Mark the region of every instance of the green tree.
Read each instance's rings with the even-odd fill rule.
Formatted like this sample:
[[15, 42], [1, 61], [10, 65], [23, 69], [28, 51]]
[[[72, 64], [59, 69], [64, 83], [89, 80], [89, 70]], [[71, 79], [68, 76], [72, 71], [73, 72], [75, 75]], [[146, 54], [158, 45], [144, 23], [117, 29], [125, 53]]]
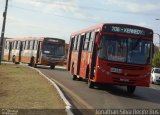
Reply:
[[156, 67], [160, 68], [160, 51], [159, 51], [155, 53], [152, 61], [152, 65], [155, 67]]

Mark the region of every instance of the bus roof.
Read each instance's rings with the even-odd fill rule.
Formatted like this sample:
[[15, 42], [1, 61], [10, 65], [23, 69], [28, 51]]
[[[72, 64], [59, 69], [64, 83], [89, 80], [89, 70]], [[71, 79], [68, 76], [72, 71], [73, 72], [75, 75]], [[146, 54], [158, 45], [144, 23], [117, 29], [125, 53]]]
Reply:
[[95, 30], [96, 31], [102, 31], [103, 27], [106, 26], [112, 26], [110, 25], [115, 26], [125, 26], [139, 28], [144, 29], [148, 31], [151, 31], [153, 34], [153, 30], [145, 27], [135, 25], [127, 24], [113, 23], [103, 23], [101, 24], [97, 24], [99, 25], [92, 26], [88, 28], [83, 29], [79, 31], [75, 32], [72, 33], [71, 36], [74, 36], [78, 34], [87, 32], [88, 30], [88, 32], [91, 31]]
[[42, 41], [47, 38], [53, 39], [64, 40], [62, 39], [57, 38], [45, 37], [30, 37], [26, 38], [11, 38], [6, 40], [9, 41], [22, 41], [31, 40], [35, 40]]

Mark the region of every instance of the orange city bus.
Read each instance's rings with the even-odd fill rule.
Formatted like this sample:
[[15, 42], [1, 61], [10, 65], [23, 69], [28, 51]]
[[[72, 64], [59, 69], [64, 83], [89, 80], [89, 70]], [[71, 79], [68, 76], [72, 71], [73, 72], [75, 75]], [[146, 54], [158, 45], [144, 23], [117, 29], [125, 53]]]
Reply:
[[39, 65], [47, 65], [51, 67], [51, 69], [55, 69], [55, 65], [63, 65], [65, 57], [65, 40], [56, 38], [42, 37], [32, 37], [30, 38], [20, 38], [6, 39], [4, 51], [4, 60], [7, 61], [12, 61], [15, 63], [24, 62], [22, 63], [27, 63], [31, 66], [37, 67], [35, 66]]
[[97, 84], [102, 83], [120, 85], [127, 86], [127, 92], [132, 94], [135, 90], [136, 86], [144, 86], [149, 87], [150, 81], [151, 63], [153, 43], [153, 31], [150, 29], [138, 26], [123, 24], [101, 24], [76, 32], [71, 35], [68, 53], [67, 60], [67, 70], [71, 72], [73, 76], [73, 80], [85, 78], [88, 82], [88, 87], [93, 88]]

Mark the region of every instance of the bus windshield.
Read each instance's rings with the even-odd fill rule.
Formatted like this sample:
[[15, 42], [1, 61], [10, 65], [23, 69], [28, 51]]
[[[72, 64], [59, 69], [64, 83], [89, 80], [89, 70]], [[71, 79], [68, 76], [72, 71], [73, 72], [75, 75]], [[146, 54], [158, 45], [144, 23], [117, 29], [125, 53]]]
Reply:
[[101, 41], [100, 44], [99, 57], [105, 59], [109, 60], [110, 61], [114, 61], [130, 63], [135, 64], [150, 64], [151, 62], [151, 41], [144, 40], [140, 39], [129, 38], [125, 37], [111, 36], [103, 36]]
[[65, 56], [65, 49], [64, 45], [58, 44], [45, 44], [43, 47], [43, 52], [42, 50], [43, 54], [53, 55], [53, 57], [58, 57]]

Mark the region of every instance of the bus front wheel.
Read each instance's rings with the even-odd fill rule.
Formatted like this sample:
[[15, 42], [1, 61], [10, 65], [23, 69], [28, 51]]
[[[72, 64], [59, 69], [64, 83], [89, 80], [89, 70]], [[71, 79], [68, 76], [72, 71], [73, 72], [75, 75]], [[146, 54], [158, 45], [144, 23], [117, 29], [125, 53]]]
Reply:
[[90, 80], [88, 80], [88, 87], [90, 88], [94, 88], [94, 82]]
[[55, 68], [55, 65], [51, 65], [50, 68], [53, 69]]
[[136, 86], [127, 86], [127, 91], [129, 94], [133, 94], [136, 88]]
[[75, 75], [73, 75], [72, 79], [75, 80], [77, 80], [77, 76]]
[[16, 56], [14, 54], [12, 57], [12, 62], [15, 63], [16, 61]]

